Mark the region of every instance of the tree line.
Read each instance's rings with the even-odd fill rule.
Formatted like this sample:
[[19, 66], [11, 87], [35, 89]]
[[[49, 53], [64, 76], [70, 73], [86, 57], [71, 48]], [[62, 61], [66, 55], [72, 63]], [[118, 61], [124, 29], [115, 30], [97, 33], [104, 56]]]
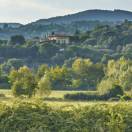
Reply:
[[[53, 90], [96, 90], [101, 91], [102, 94], [106, 93], [111, 89], [113, 85], [117, 85], [121, 87], [124, 91], [128, 91], [132, 92], [132, 81], [131, 83], [132, 75], [132, 62], [131, 60], [127, 60], [123, 57], [118, 60], [110, 60], [109, 59], [108, 64], [97, 63], [93, 63], [90, 59], [85, 59], [79, 58], [75, 59], [70, 68], [66, 65], [60, 66], [49, 66], [45, 64], [39, 66], [37, 70], [34, 70], [26, 66], [23, 66], [17, 69], [13, 68], [10, 70], [9, 74], [6, 75], [7, 77], [6, 81], [9, 81], [9, 83], [14, 95], [17, 96], [25, 95], [29, 97], [31, 97], [37, 93], [37, 94], [44, 95], [49, 95], [52, 89]], [[1, 69], [0, 76], [1, 80], [3, 76], [5, 76]]]
[[131, 59], [132, 57], [131, 50], [132, 52], [132, 33], [131, 29], [132, 27], [132, 23], [127, 20], [119, 25], [108, 26], [110, 25], [99, 25], [95, 28], [94, 29], [89, 31], [83, 32], [78, 29], [77, 30], [73, 35], [71, 38], [73, 40], [73, 44], [72, 42], [68, 45], [59, 44], [51, 42], [41, 42], [40, 44], [39, 40], [39, 36], [36, 36], [38, 39], [37, 41], [32, 38], [27, 40], [23, 37], [25, 36], [19, 35], [11, 36], [9, 41], [5, 40], [0, 40], [0, 63], [8, 63], [8, 60], [13, 59], [18, 59], [22, 63], [27, 66], [32, 68], [44, 63], [54, 66], [57, 65], [61, 66], [65, 63], [72, 63], [72, 59], [80, 57], [81, 58], [90, 58], [94, 63], [97, 62], [107, 63], [109, 59], [114, 59], [116, 60], [123, 56], [127, 59]]

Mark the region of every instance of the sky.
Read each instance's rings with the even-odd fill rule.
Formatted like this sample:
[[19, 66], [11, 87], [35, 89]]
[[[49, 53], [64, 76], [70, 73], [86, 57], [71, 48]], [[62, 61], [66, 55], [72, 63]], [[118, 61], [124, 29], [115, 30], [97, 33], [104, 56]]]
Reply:
[[93, 9], [108, 9], [106, 10], [120, 9], [132, 11], [132, 0], [0, 0], [0, 22], [16, 22], [20, 23], [25, 24], [35, 21], [39, 19], [50, 18], [50, 17], [66, 15], [66, 14], [70, 14], [86, 10]]

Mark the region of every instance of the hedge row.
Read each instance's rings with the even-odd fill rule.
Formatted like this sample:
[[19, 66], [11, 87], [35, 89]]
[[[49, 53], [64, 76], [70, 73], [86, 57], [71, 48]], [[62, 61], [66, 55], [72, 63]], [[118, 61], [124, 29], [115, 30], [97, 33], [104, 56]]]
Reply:
[[88, 101], [95, 100], [101, 100], [105, 101], [110, 99], [113, 98], [115, 100], [119, 100], [121, 96], [125, 95], [124, 94], [124, 92], [122, 88], [123, 87], [121, 87], [117, 85], [113, 85], [113, 87], [105, 91], [105, 93], [101, 94], [99, 92], [95, 94], [81, 93], [69, 94], [65, 94], [64, 97], [65, 99], [72, 100], [90, 100]]
[[80, 101], [78, 100], [83, 101], [95, 101], [93, 100], [98, 101], [103, 101], [112, 100], [116, 101], [120, 100], [120, 97], [119, 96], [113, 97], [106, 94], [107, 95], [102, 95], [94, 94], [96, 95], [91, 95], [84, 93], [76, 93], [74, 94], [66, 94], [64, 95], [64, 99], [69, 100]]
[[105, 104], [95, 105], [95, 104], [85, 107], [81, 108], [77, 108], [70, 106], [70, 109], [68, 106], [60, 109], [51, 108], [41, 103], [35, 102], [37, 103], [28, 103], [25, 102], [21, 103], [17, 103], [10, 107], [2, 104], [0, 104], [0, 131], [3, 132], [131, 132], [132, 128], [132, 103], [125, 104], [125, 103], [115, 105]]

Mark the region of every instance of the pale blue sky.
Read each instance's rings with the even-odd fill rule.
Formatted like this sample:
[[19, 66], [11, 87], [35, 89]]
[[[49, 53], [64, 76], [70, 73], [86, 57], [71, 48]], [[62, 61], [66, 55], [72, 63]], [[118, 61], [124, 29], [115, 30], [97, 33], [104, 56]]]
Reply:
[[111, 9], [109, 10], [118, 9], [123, 9], [127, 10], [132, 11], [132, 0], [0, 0], [0, 22], [14, 22], [27, 23], [43, 18], [47, 18], [55, 16], [66, 15], [64, 14], [69, 14], [85, 10], [92, 9]]

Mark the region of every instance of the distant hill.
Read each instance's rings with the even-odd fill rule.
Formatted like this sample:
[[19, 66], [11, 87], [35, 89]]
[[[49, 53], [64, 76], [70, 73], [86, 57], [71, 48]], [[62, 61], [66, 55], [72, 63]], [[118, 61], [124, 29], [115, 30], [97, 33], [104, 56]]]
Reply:
[[22, 26], [22, 24], [16, 23], [0, 23], [0, 28], [3, 28], [1, 29], [6, 28], [20, 28], [18, 27]]
[[[132, 12], [128, 11], [120, 10], [113, 10], [115, 11], [109, 10], [99, 10], [95, 9], [97, 10], [89, 10], [73, 14], [64, 16], [55, 17], [47, 19], [42, 19], [32, 23], [26, 25], [16, 24], [18, 23], [12, 24], [8, 24], [8, 28], [3, 28], [0, 31], [0, 39], [9, 39], [11, 35], [21, 34], [25, 36], [26, 38], [30, 38], [38, 36], [43, 36], [48, 33], [54, 32], [61, 33], [73, 34], [76, 30], [77, 29], [81, 31], [86, 31], [91, 30], [97, 26], [98, 25], [113, 25], [122, 23], [123, 21], [127, 19], [127, 20], [132, 21]], [[0, 27], [4, 26], [6, 27], [5, 24], [0, 24]]]
[[99, 10], [95, 9], [97, 10], [89, 10], [81, 12], [74, 14], [63, 16], [57, 17], [46, 19], [42, 19], [35, 22], [34, 24], [49, 24], [53, 23], [57, 24], [64, 23], [69, 23], [77, 21], [92, 21], [90, 20], [95, 21], [95, 20], [102, 21], [113, 21], [111, 22], [124, 21], [126, 19], [130, 20], [131, 22], [132, 20], [132, 12], [128, 11], [120, 10], [113, 10], [115, 11], [107, 10]]

